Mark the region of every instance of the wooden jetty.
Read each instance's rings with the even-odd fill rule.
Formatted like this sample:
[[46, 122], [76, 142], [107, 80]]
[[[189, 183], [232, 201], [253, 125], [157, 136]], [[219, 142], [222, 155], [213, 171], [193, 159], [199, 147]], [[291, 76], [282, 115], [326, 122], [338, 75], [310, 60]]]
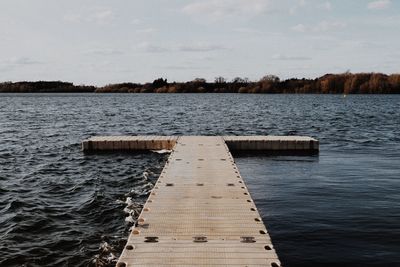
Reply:
[[142, 211], [123, 251], [116, 267], [149, 266], [263, 266], [277, 267], [281, 265], [266, 228], [234, 161], [229, 149], [252, 151], [319, 151], [319, 141], [310, 137], [244, 136], [184, 136], [180, 137], [166, 136], [114, 136], [110, 137], [94, 137], [82, 142], [83, 151], [146, 150], [168, 149], [172, 152]]

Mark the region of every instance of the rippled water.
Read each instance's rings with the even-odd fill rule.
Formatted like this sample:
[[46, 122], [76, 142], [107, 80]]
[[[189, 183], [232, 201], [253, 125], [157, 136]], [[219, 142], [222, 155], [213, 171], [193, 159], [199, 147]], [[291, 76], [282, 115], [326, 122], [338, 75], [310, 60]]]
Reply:
[[400, 96], [349, 96], [345, 98], [338, 95], [231, 95], [227, 94], [149, 95], [60, 95], [24, 95], [0, 94], [0, 266], [105, 266], [118, 256], [125, 241], [134, 218], [166, 160], [166, 156], [155, 153], [83, 155], [80, 150], [80, 140], [95, 135], [147, 134], [166, 135], [250, 135], [254, 134], [309, 135], [321, 140], [320, 156], [259, 156], [241, 155], [236, 161], [266, 224], [282, 262], [287, 266], [400, 266]]

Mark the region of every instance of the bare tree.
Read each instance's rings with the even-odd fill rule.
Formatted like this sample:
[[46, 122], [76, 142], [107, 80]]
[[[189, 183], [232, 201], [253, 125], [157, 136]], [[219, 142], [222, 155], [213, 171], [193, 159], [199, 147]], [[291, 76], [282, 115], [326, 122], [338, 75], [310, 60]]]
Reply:
[[247, 83], [246, 79], [244, 79], [240, 77], [235, 77], [232, 81], [232, 83], [243, 84]]
[[260, 79], [260, 82], [266, 82], [264, 81], [273, 82], [275, 83], [280, 81], [280, 78], [278, 76], [274, 75], [273, 75], [269, 74], [271, 75], [266, 75]]
[[226, 79], [224, 77], [220, 76], [215, 78], [215, 83], [226, 83]]

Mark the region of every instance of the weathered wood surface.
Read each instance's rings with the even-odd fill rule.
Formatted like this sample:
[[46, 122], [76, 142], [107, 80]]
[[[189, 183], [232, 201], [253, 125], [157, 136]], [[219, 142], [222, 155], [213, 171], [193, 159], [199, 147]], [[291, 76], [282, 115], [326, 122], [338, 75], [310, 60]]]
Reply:
[[[186, 137], [170, 137], [160, 140], [161, 143], [170, 141], [176, 143], [166, 165], [163, 170], [143, 209], [136, 226], [132, 231], [117, 265], [119, 267], [144, 266], [269, 266], [273, 267], [280, 266], [280, 262], [271, 242], [269, 235], [231, 155], [223, 137]], [[111, 142], [124, 142], [130, 138], [123, 140], [118, 137]], [[127, 144], [117, 144], [115, 148], [122, 148]]]

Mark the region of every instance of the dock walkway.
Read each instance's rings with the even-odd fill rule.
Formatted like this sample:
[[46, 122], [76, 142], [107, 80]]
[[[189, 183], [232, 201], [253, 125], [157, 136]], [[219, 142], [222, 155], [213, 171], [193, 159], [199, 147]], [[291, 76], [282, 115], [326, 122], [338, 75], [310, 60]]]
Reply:
[[118, 266], [249, 266], [271, 266], [273, 262], [279, 267], [279, 262], [266, 229], [242, 179], [231, 155], [222, 137], [181, 137], [178, 142], [143, 209], [138, 221], [139, 223], [130, 236], [127, 245], [120, 258]]
[[269, 235], [229, 150], [228, 145], [237, 150], [318, 150], [319, 144], [317, 140], [307, 137], [227, 137], [205, 136], [185, 136], [181, 137], [97, 137], [84, 141], [82, 146], [85, 151], [108, 150], [173, 149], [171, 154], [142, 211], [116, 266], [118, 267], [147, 266], [261, 266], [279, 267], [281, 264], [275, 251]]

